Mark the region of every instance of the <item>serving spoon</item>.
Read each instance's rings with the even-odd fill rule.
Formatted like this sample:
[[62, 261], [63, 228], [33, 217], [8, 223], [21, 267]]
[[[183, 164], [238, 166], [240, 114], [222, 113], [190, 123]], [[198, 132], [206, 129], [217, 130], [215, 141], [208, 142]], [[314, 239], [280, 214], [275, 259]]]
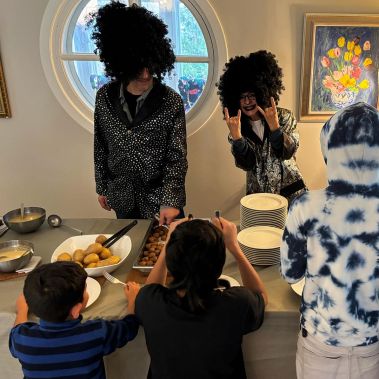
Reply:
[[76, 228], [69, 226], [65, 224], [62, 224], [62, 218], [59, 216], [55, 214], [51, 215], [50, 215], [47, 220], [49, 226], [56, 228], [61, 226], [65, 226], [65, 227], [70, 229], [80, 234], [81, 235], [83, 235], [83, 232], [80, 230]]

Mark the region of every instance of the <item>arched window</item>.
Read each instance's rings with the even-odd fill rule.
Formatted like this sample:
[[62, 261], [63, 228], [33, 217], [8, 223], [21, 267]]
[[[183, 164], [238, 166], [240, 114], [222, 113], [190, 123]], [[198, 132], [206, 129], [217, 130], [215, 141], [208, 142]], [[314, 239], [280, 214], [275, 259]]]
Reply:
[[[191, 0], [122, 0], [128, 5], [134, 2], [152, 11], [168, 25], [169, 37], [172, 41], [176, 58], [175, 68], [164, 80], [166, 84], [172, 87], [182, 96], [186, 111], [188, 134], [192, 134], [201, 127], [210, 116], [218, 104], [215, 85], [227, 57], [225, 41], [222, 30], [216, 15], [208, 2]], [[109, 79], [105, 76], [103, 65], [94, 53], [95, 47], [91, 38], [92, 30], [86, 27], [87, 16], [111, 0], [62, 0], [49, 2], [43, 19], [40, 38], [42, 63], [49, 83], [57, 98], [74, 119], [88, 130], [92, 131], [92, 122], [96, 91]]]

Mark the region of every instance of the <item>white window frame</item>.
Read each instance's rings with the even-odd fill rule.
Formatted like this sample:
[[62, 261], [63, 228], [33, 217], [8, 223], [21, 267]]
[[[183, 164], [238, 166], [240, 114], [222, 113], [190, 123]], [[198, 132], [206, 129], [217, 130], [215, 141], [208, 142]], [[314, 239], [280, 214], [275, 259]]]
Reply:
[[[70, 60], [77, 60], [78, 54], [70, 55], [62, 54], [62, 47], [66, 43], [64, 39], [67, 34], [68, 22], [76, 11], [78, 6], [83, 0], [49, 0], [42, 21], [40, 33], [40, 53], [42, 65], [49, 85], [58, 101], [72, 118], [89, 132], [93, 133], [93, 110], [89, 102], [80, 95], [72, 83], [77, 83], [76, 79], [71, 76], [70, 70], [65, 70], [65, 65]], [[210, 3], [206, 0], [181, 0], [188, 8], [197, 20], [203, 32], [208, 50], [208, 56], [204, 61], [209, 65], [207, 82], [200, 98], [186, 115], [187, 123], [187, 135], [190, 136], [197, 132], [212, 116], [218, 107], [219, 102], [215, 85], [222, 72], [225, 63], [228, 59], [228, 55], [225, 35], [218, 17]], [[177, 62], [192, 62], [191, 57], [181, 56], [177, 58]], [[84, 53], [80, 60], [94, 60], [92, 56]], [[62, 60], [62, 57], [69, 60]]]

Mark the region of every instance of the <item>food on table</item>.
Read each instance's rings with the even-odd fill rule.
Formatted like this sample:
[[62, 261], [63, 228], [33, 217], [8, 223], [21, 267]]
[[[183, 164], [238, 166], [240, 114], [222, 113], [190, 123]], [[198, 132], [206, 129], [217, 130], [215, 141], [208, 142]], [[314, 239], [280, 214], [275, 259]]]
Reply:
[[9, 222], [18, 223], [22, 222], [31, 221], [37, 219], [41, 217], [41, 214], [39, 213], [34, 212], [30, 213], [24, 214], [24, 217], [21, 217], [21, 215], [13, 216], [15, 217], [10, 218]]
[[145, 267], [153, 266], [157, 260], [167, 238], [168, 229], [163, 226], [159, 226], [154, 228], [152, 234], [147, 238], [147, 242], [144, 247], [141, 255], [138, 262], [139, 266], [147, 266]]
[[57, 261], [71, 261], [72, 259], [71, 255], [69, 253], [65, 252], [64, 252], [60, 254], [59, 254], [57, 258]]
[[77, 262], [83, 262], [85, 255], [85, 253], [83, 249], [78, 249], [74, 251], [73, 256], [73, 260]]
[[87, 265], [91, 263], [95, 263], [99, 262], [100, 258], [99, 257], [96, 253], [92, 253], [85, 256], [83, 261], [84, 265]]
[[[94, 242], [89, 245], [86, 249], [77, 249], [71, 254], [67, 252], [64, 252], [58, 255], [57, 261], [73, 261], [78, 264], [85, 268], [94, 268], [117, 264], [121, 261], [121, 257], [113, 255], [112, 251], [108, 248], [103, 247], [100, 242]], [[96, 237], [96, 241], [104, 241], [107, 239], [104, 235], [100, 235]]]
[[103, 235], [99, 235], [96, 239], [95, 242], [98, 243], [102, 244], [106, 241], [107, 237]]
[[119, 263], [121, 259], [119, 256], [115, 256], [113, 255], [108, 258], [97, 262], [97, 266], [95, 267], [101, 267], [109, 265], [113, 265]]
[[89, 245], [85, 251], [85, 255], [88, 255], [93, 253], [98, 254], [102, 252], [103, 247], [100, 243], [96, 242], [94, 243]]
[[23, 249], [17, 249], [4, 251], [0, 251], [0, 261], [3, 262], [13, 260], [21, 257], [28, 249], [26, 247]]
[[106, 259], [112, 256], [112, 252], [107, 248], [103, 248], [101, 252], [100, 253], [100, 258], [102, 259]]

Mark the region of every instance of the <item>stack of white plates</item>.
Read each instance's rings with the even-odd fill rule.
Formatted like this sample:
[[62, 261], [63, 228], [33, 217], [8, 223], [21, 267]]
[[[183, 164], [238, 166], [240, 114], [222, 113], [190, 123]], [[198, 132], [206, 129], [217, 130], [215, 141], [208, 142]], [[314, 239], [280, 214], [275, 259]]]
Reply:
[[257, 193], [248, 195], [242, 198], [240, 202], [240, 229], [242, 230], [249, 227], [256, 226], [270, 226], [281, 229], [284, 229], [287, 215], [288, 200], [284, 197], [280, 195], [268, 193]]
[[237, 237], [241, 249], [251, 264], [258, 265], [274, 265], [280, 263], [280, 247], [282, 238], [283, 230], [279, 228], [267, 226], [253, 226], [240, 231]]

